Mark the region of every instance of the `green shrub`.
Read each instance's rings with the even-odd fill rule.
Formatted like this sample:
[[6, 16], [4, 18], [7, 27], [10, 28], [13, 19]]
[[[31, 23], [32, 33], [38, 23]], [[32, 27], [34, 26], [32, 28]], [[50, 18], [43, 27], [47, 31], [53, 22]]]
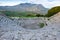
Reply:
[[44, 27], [44, 23], [39, 23], [40, 28], [43, 28]]
[[27, 17], [35, 17], [37, 15], [33, 14], [27, 14]]
[[50, 20], [49, 18], [48, 20]]
[[43, 17], [43, 15], [37, 14], [36, 13], [36, 17]]
[[48, 17], [52, 16], [57, 13], [60, 12], [60, 6], [55, 6], [57, 7], [54, 7], [49, 10], [48, 9], [48, 14], [44, 15]]

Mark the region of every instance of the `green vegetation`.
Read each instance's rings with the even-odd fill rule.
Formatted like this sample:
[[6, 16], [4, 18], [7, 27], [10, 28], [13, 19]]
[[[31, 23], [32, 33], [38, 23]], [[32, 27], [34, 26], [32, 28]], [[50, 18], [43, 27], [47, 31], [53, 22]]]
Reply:
[[33, 14], [31, 15], [33, 18], [33, 15], [36, 15], [32, 12], [21, 12], [9, 11], [0, 11], [3, 13], [7, 16], [14, 17], [25, 17], [30, 14]]
[[48, 9], [48, 14], [44, 15], [47, 17], [50, 17], [59, 12], [60, 12], [60, 6], [55, 6], [57, 7], [54, 7], [49, 10]]
[[39, 23], [40, 28], [43, 28], [45, 24], [43, 23]]
[[0, 11], [1, 12], [5, 14], [6, 16], [13, 17], [41, 17], [44, 16], [33, 12], [21, 12], [9, 11]]
[[44, 17], [44, 15], [36, 14], [36, 17]]
[[26, 17], [36, 17], [36, 14], [27, 14]]
[[49, 17], [48, 20], [50, 20]]
[[37, 13], [31, 12], [21, 12], [9, 11], [0, 11], [1, 12], [10, 17], [50, 17], [59, 12], [60, 12], [60, 6], [55, 6], [57, 7], [54, 7], [48, 10], [48, 13], [46, 15], [42, 15]]

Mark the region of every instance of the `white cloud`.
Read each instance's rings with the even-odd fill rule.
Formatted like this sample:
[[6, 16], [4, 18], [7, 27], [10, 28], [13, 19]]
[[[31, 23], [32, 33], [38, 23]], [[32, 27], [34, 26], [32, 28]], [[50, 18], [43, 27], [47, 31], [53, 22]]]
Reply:
[[11, 2], [7, 1], [9, 2], [0, 2], [0, 6], [13, 6], [21, 3], [25, 3], [21, 1], [18, 2], [14, 1], [16, 2]]
[[56, 6], [60, 6], [60, 0], [50, 0], [52, 1], [46, 0], [30, 0], [31, 3], [35, 3], [44, 5], [45, 7], [50, 8]]
[[50, 8], [56, 6], [60, 6], [60, 1], [55, 1], [51, 2], [47, 1], [41, 4], [45, 5], [43, 6]]
[[56, 6], [60, 6], [60, 0], [49, 0], [51, 1], [47, 0], [24, 0], [26, 1], [22, 0], [24, 1], [20, 0], [22, 1], [10, 2], [0, 2], [0, 6], [3, 5], [3, 6], [6, 5], [10, 5], [10, 6], [19, 4], [20, 3], [27, 2], [32, 3], [41, 4], [48, 8], [50, 8]]

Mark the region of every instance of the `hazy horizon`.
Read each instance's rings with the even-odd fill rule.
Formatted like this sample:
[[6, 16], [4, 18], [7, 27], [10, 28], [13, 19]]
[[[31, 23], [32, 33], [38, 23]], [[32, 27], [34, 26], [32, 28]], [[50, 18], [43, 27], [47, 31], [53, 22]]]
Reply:
[[42, 4], [44, 7], [49, 8], [56, 6], [60, 6], [60, 0], [0, 0], [0, 6], [12, 6], [17, 5], [21, 3], [27, 3], [38, 4]]

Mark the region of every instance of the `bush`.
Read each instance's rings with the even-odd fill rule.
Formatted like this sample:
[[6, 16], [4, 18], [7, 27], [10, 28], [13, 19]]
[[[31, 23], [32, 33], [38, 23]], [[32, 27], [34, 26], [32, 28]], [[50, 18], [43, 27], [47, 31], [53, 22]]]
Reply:
[[43, 17], [43, 15], [37, 14], [36, 13], [36, 17]]
[[49, 10], [48, 9], [48, 14], [44, 15], [48, 17], [52, 16], [57, 13], [60, 12], [60, 6], [55, 6], [57, 7], [54, 7]]
[[27, 17], [35, 17], [37, 15], [33, 14], [27, 14]]
[[43, 28], [44, 27], [44, 23], [39, 23], [40, 28]]

